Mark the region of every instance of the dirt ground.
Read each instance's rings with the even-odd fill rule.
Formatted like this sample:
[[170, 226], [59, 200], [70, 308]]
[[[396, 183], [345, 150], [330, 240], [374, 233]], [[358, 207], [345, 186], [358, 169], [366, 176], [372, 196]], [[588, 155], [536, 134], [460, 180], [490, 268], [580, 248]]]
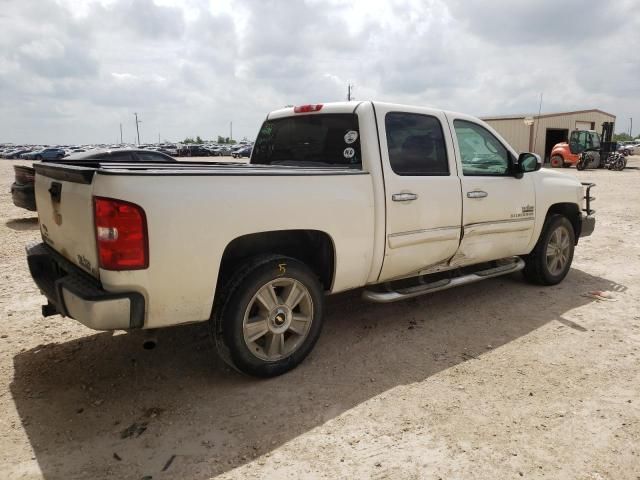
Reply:
[[[313, 353], [299, 368], [280, 378], [264, 380], [242, 377], [218, 360], [202, 324], [162, 330], [156, 350], [143, 350], [140, 334], [99, 333], [61, 316], [41, 318], [42, 298], [28, 275], [23, 245], [39, 238], [36, 216], [13, 206], [9, 192], [13, 162], [0, 160], [0, 475], [4, 479], [85, 479], [324, 478], [481, 479], [538, 478], [561, 479], [640, 479], [640, 164], [640, 157], [633, 158], [624, 172], [568, 170], [582, 180], [594, 181], [598, 222], [593, 236], [580, 240], [571, 272], [560, 286], [544, 288], [528, 285], [517, 274], [390, 305], [365, 304], [357, 291], [329, 297], [325, 329]], [[593, 290], [612, 292], [608, 301], [583, 296]]]

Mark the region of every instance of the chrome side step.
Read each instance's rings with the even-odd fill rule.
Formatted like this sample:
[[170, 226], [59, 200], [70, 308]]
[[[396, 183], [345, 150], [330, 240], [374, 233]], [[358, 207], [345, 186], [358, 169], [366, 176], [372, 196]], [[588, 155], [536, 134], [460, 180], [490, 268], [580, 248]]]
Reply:
[[[440, 280], [429, 283], [425, 283], [401, 289], [382, 291], [364, 290], [361, 297], [366, 300], [378, 303], [388, 303], [402, 300], [463, 285], [474, 283], [482, 280], [512, 273], [522, 270], [526, 263], [519, 257], [514, 257], [505, 264], [453, 278]], [[421, 276], [418, 281], [423, 281]]]

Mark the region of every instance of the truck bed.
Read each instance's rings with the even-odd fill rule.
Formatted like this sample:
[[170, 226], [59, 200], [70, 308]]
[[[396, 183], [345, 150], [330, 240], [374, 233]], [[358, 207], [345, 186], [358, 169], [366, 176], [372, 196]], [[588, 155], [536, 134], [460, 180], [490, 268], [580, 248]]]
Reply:
[[[319, 231], [329, 235], [335, 249], [335, 282], [327, 288], [331, 293], [365, 285], [370, 275], [377, 276], [378, 269], [372, 272], [373, 245], [375, 236], [374, 199], [371, 175], [361, 170], [342, 168], [317, 168], [198, 162], [162, 163], [96, 163], [91, 165], [36, 164], [36, 198], [42, 235], [46, 244], [95, 279], [110, 293], [137, 292], [145, 298], [145, 328], [207, 320], [211, 312], [220, 266], [225, 250], [233, 241], [256, 232]], [[138, 270], [117, 271], [101, 268], [98, 259], [94, 218], [94, 199], [100, 197], [121, 200], [137, 205], [144, 210], [148, 233], [148, 268]], [[61, 189], [61, 199], [56, 199], [56, 189]]]

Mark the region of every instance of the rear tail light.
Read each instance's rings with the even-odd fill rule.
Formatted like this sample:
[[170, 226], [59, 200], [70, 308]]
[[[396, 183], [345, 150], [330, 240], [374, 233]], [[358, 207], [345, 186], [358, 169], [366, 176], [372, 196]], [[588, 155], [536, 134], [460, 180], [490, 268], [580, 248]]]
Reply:
[[94, 197], [94, 218], [96, 233], [96, 238], [100, 267], [107, 270], [134, 270], [147, 268], [149, 263], [147, 226], [145, 212], [140, 206], [124, 201], [101, 197]]
[[323, 106], [323, 104], [310, 104], [308, 105], [295, 106], [294, 109], [294, 113], [303, 113], [316, 112], [321, 110]]

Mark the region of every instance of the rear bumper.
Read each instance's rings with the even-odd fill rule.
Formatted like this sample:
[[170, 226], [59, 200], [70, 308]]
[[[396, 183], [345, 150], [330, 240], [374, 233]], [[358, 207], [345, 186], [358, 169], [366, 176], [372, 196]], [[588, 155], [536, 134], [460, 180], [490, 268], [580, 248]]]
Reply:
[[596, 220], [594, 216], [591, 216], [583, 214], [581, 216], [581, 222], [580, 237], [584, 237], [589, 236], [594, 232]]
[[43, 315], [48, 316], [58, 313], [75, 319], [90, 328], [97, 330], [108, 330], [141, 328], [144, 323], [144, 313], [145, 307], [144, 298], [140, 293], [134, 292], [111, 293], [104, 290], [99, 282], [64, 258], [44, 243], [27, 246], [27, 260], [32, 277], [39, 288], [49, 301], [49, 305], [43, 307]]
[[13, 203], [18, 207], [26, 209], [32, 211], [36, 211], [35, 195], [34, 190], [34, 185], [32, 184], [22, 185], [24, 184], [13, 183], [11, 187], [11, 191]]

